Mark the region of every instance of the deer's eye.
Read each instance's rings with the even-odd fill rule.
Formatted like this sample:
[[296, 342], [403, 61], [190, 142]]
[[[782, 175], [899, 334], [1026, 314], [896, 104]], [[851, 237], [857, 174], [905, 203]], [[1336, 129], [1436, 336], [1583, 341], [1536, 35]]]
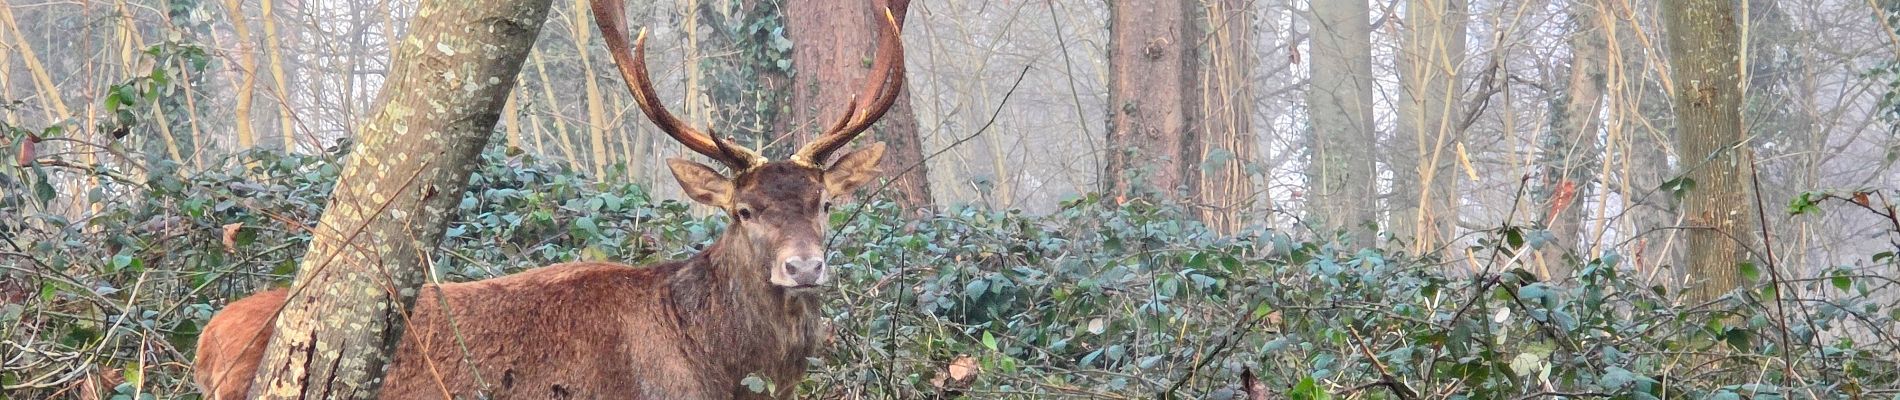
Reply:
[[831, 212], [833, 204], [830, 201], [826, 201], [822, 203], [823, 211], [828, 213]]
[[737, 211], [738, 218], [742, 221], [747, 221], [753, 218], [753, 211], [748, 207], [740, 206]]

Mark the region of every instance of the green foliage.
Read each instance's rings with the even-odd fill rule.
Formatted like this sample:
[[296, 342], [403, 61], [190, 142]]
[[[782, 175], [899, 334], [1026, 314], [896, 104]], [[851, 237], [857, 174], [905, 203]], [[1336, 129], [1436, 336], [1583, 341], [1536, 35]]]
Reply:
[[[1665, 289], [1651, 287], [1614, 251], [1581, 262], [1568, 284], [1546, 282], [1506, 261], [1540, 239], [1523, 228], [1507, 227], [1484, 232], [1474, 273], [1452, 273], [1436, 255], [1381, 248], [1344, 247], [1291, 230], [1257, 229], [1230, 237], [1217, 236], [1176, 210], [1138, 203], [1113, 207], [1092, 196], [1068, 201], [1048, 216], [966, 206], [924, 218], [904, 217], [893, 203], [877, 201], [841, 207], [832, 215], [836, 282], [824, 313], [834, 328], [834, 342], [797, 389], [809, 396], [1025, 398], [1068, 396], [1107, 398], [1224, 398], [1238, 393], [1244, 368], [1279, 398], [1398, 398], [1401, 389], [1429, 398], [1513, 398], [1552, 391], [1610, 398], [1848, 397], [1894, 388], [1900, 373], [1890, 332], [1900, 311], [1872, 294], [1892, 290], [1893, 280], [1842, 267], [1791, 280], [1785, 291], [1839, 293], [1806, 314], [1778, 318], [1767, 282], [1709, 304], [1683, 304]], [[245, 152], [188, 177], [158, 176], [134, 183], [110, 181], [94, 195], [56, 194], [95, 210], [77, 221], [38, 211], [46, 204], [4, 206], [15, 232], [0, 244], [0, 333], [11, 355], [0, 377], [11, 397], [40, 398], [91, 381], [115, 399], [193, 397], [188, 364], [198, 329], [224, 301], [287, 281], [310, 238], [300, 227], [316, 222], [336, 179], [346, 143], [316, 156]], [[681, 257], [707, 245], [724, 227], [723, 217], [699, 217], [682, 201], [655, 198], [636, 184], [605, 183], [528, 156], [486, 152], [431, 267], [446, 280], [480, 279], [563, 261], [591, 259], [640, 263]], [[763, 391], [795, 383], [748, 379], [746, 390]], [[1865, 263], [1893, 269], [1891, 254]]]
[[[743, 2], [702, 2], [703, 11], [697, 14], [709, 32], [701, 46], [707, 48], [706, 52], [723, 55], [699, 59], [699, 68], [704, 73], [703, 88], [714, 104], [722, 105], [711, 110], [716, 125], [721, 127], [722, 133], [740, 138], [742, 143], [756, 148], [773, 140], [780, 131], [779, 120], [790, 116], [788, 81], [793, 72], [791, 53], [794, 42], [786, 36], [781, 0]], [[768, 156], [783, 157], [779, 148], [764, 148]]]
[[1696, 182], [1692, 179], [1686, 176], [1677, 176], [1662, 183], [1658, 189], [1672, 195], [1675, 199], [1680, 200], [1689, 192], [1695, 190], [1696, 186]]

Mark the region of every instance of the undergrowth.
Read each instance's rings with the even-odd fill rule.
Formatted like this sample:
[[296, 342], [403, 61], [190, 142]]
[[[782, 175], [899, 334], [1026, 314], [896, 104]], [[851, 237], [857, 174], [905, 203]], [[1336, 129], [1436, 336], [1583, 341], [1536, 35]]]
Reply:
[[[1780, 286], [1744, 265], [1755, 284], [1712, 302], [1686, 303], [1670, 288], [1648, 285], [1613, 251], [1578, 263], [1567, 284], [1548, 283], [1518, 267], [1519, 253], [1535, 250], [1536, 227], [1502, 226], [1488, 231], [1457, 261], [1390, 248], [1345, 246], [1334, 236], [1287, 227], [1218, 236], [1169, 207], [1135, 203], [1117, 206], [1089, 197], [1067, 201], [1049, 216], [961, 206], [920, 220], [876, 199], [835, 211], [832, 262], [839, 267], [826, 310], [835, 338], [804, 383], [745, 381], [755, 388], [793, 383], [814, 398], [1244, 398], [1251, 387], [1271, 398], [1311, 399], [1572, 398], [1900, 398], [1895, 304], [1892, 253], [1872, 254], [1853, 267], [1830, 268], [1815, 276], [1784, 276]], [[244, 152], [187, 177], [140, 179], [105, 169], [63, 169], [97, 177], [100, 184], [87, 193], [63, 193], [43, 180], [56, 166], [40, 166], [3, 178], [0, 200], [0, 356], [0, 398], [197, 398], [189, 365], [198, 328], [227, 301], [288, 281], [310, 238], [301, 227], [315, 222], [336, 179], [343, 146], [315, 156]], [[563, 261], [610, 260], [634, 264], [685, 257], [720, 234], [724, 218], [698, 216], [685, 204], [631, 184], [604, 182], [548, 162], [497, 150], [487, 152], [432, 263], [436, 280], [476, 280]], [[68, 220], [48, 207], [78, 208], [84, 218]], [[1772, 307], [1777, 289], [1790, 307], [1784, 317]]]

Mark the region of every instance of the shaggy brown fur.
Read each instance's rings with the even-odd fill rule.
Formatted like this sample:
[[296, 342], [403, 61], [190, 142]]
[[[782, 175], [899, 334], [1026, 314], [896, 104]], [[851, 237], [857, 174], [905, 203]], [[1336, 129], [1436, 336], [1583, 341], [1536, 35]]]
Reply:
[[[382, 399], [460, 398], [533, 399], [696, 399], [773, 397], [750, 392], [739, 383], [753, 373], [779, 384], [778, 397], [789, 397], [812, 357], [822, 349], [826, 332], [818, 311], [818, 289], [781, 287], [768, 282], [776, 251], [789, 244], [822, 243], [828, 213], [823, 210], [828, 193], [845, 193], [872, 177], [884, 146], [877, 144], [845, 156], [829, 171], [783, 162], [769, 163], [730, 180], [690, 168], [698, 164], [675, 164], [675, 175], [695, 198], [725, 208], [735, 221], [726, 234], [704, 251], [688, 259], [641, 268], [609, 263], [567, 263], [482, 281], [424, 286], [382, 384]], [[195, 378], [212, 399], [241, 399], [247, 395], [276, 315], [287, 297], [286, 289], [274, 289], [234, 302], [212, 319], [199, 339]], [[752, 209], [744, 219], [732, 209]]]

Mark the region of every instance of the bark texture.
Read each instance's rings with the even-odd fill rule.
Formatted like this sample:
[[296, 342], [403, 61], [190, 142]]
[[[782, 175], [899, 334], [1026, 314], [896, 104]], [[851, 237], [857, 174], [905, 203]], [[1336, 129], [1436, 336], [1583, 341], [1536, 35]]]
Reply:
[[367, 399], [376, 397], [385, 367], [405, 328], [404, 313], [413, 304], [423, 280], [425, 254], [441, 239], [449, 212], [460, 199], [479, 152], [486, 144], [517, 74], [546, 17], [550, 0], [495, 2], [435, 0], [423, 2], [411, 24], [411, 34], [398, 45], [379, 112], [358, 134], [360, 143], [346, 165], [315, 234], [265, 352], [250, 394], [257, 398]]
[[[804, 143], [838, 120], [869, 74], [877, 43], [882, 34], [878, 24], [883, 24], [883, 8], [888, 4], [902, 28], [909, 0], [787, 0], [784, 8], [786, 31], [795, 44], [792, 53], [794, 73], [791, 118], [791, 130], [799, 143]], [[884, 177], [891, 180], [889, 189], [900, 206], [909, 211], [933, 207], [927, 165], [921, 164], [924, 158], [923, 146], [906, 83], [892, 107], [867, 136], [887, 144], [888, 150], [881, 163]]]
[[1254, 161], [1259, 144], [1251, 123], [1254, 107], [1252, 86], [1249, 81], [1255, 65], [1251, 38], [1253, 19], [1248, 0], [1211, 0], [1202, 3], [1203, 26], [1205, 30], [1206, 61], [1198, 71], [1199, 75], [1203, 140], [1189, 147], [1193, 164], [1187, 170], [1192, 177], [1189, 183], [1201, 221], [1221, 234], [1235, 234], [1253, 214], [1254, 187], [1249, 169]]
[[1103, 192], [1111, 198], [1146, 197], [1159, 200], [1180, 200], [1190, 167], [1198, 168], [1198, 163], [1190, 161], [1187, 145], [1199, 141], [1193, 125], [1197, 123], [1198, 103], [1195, 44], [1194, 28], [1189, 24], [1191, 2], [1176, 0], [1143, 1], [1119, 0], [1109, 2], [1109, 101]]
[[1319, 1], [1312, 4], [1311, 53], [1310, 70], [1311, 84], [1307, 91], [1307, 101], [1310, 113], [1310, 159], [1308, 165], [1308, 213], [1324, 230], [1347, 229], [1355, 244], [1372, 245], [1373, 232], [1360, 226], [1371, 218], [1370, 202], [1374, 201], [1374, 164], [1370, 155], [1373, 136], [1371, 49], [1368, 4], [1357, 1]]
[[1736, 20], [1733, 4], [1726, 0], [1664, 0], [1662, 14], [1669, 50], [1669, 62], [1674, 85], [1673, 101], [1678, 118], [1678, 162], [1695, 185], [1682, 197], [1690, 283], [1688, 293], [1693, 301], [1710, 300], [1744, 283], [1736, 266], [1748, 259], [1744, 240], [1758, 235], [1744, 168], [1751, 162], [1741, 119], [1742, 94]]

